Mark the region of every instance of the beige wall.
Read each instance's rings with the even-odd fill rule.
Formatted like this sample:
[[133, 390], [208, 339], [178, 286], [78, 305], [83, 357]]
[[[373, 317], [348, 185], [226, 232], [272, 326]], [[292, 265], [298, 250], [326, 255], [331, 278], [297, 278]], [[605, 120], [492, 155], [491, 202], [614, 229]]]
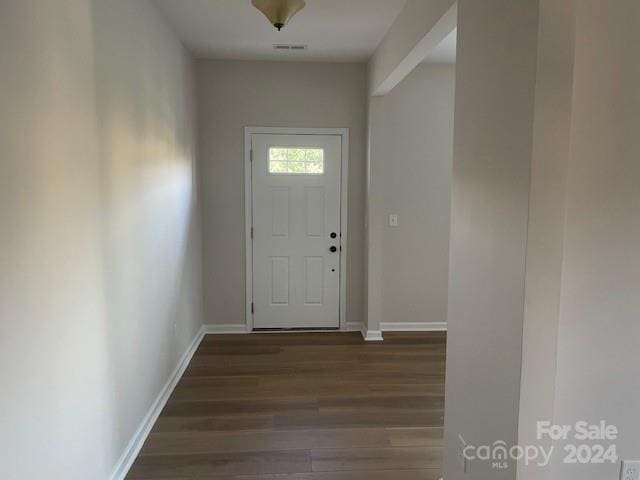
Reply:
[[515, 465], [505, 470], [493, 470], [488, 463], [471, 462], [467, 478], [458, 464], [459, 434], [471, 445], [490, 445], [498, 439], [514, 445], [517, 441], [526, 244], [537, 41], [538, 0], [484, 0], [460, 0], [458, 4], [458, 45], [456, 71], [456, 93], [450, 258], [445, 436], [445, 479], [452, 480], [466, 478], [494, 480], [515, 478]]
[[73, 480], [107, 479], [129, 440], [202, 323], [200, 284], [200, 251], [193, 164], [194, 152], [192, 61], [147, 0], [63, 0], [7, 0], [0, 5], [0, 277], [0, 462], [3, 479], [18, 480], [41, 478]]
[[[378, 279], [369, 285], [379, 311], [381, 322], [446, 322], [447, 304], [450, 210], [450, 192], [453, 140], [453, 120], [455, 67], [451, 65], [423, 65], [419, 66], [386, 96], [374, 99], [371, 105], [371, 222], [376, 228], [370, 230], [369, 242], [373, 242], [377, 257], [371, 262], [369, 273]], [[399, 214], [399, 228], [390, 228], [387, 217], [392, 213]]]
[[204, 292], [207, 324], [245, 324], [245, 316], [244, 126], [325, 127], [348, 127], [350, 131], [348, 222], [347, 315], [348, 322], [362, 322], [362, 311], [364, 226], [366, 70], [365, 64], [342, 64], [226, 61], [198, 61], [197, 72], [198, 95], [199, 161], [203, 207]]

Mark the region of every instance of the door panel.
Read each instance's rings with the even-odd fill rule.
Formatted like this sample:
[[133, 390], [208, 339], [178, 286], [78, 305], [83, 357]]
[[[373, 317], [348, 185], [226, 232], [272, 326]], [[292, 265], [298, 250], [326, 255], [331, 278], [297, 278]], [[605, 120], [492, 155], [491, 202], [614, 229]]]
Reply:
[[305, 257], [305, 305], [322, 305], [324, 297], [324, 257]]
[[325, 210], [326, 206], [325, 201], [325, 187], [305, 187], [305, 202], [306, 210], [305, 214], [307, 227], [306, 232], [308, 237], [323, 237], [325, 232]]
[[290, 194], [290, 187], [272, 187], [271, 192], [272, 206], [271, 210], [272, 220], [272, 235], [275, 237], [288, 237], [289, 233], [289, 226], [290, 218], [289, 214]]
[[289, 293], [290, 289], [289, 278], [289, 257], [271, 257], [271, 305], [289, 305]]
[[[252, 162], [253, 278], [254, 328], [339, 328], [340, 248], [341, 136], [328, 135], [281, 135], [253, 134], [252, 139]], [[333, 231], [337, 238], [330, 238]]]

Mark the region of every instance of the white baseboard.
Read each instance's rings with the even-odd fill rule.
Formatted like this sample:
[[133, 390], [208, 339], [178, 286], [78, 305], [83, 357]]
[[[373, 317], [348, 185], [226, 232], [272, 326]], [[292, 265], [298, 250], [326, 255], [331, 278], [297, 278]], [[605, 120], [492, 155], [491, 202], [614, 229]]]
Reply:
[[366, 342], [379, 342], [383, 341], [382, 331], [378, 330], [365, 330], [367, 331], [363, 331], [363, 337]]
[[447, 331], [447, 322], [386, 322], [381, 324], [381, 331], [412, 332], [419, 332], [442, 331]]
[[370, 342], [383, 341], [383, 332], [424, 332], [447, 331], [447, 322], [383, 322], [380, 326], [380, 330], [367, 330], [365, 324], [353, 322], [347, 323], [345, 331], [360, 331], [365, 341]]
[[153, 426], [157, 420], [161, 412], [178, 382], [182, 376], [204, 336], [205, 332], [204, 326], [200, 328], [194, 339], [182, 356], [175, 369], [163, 387], [128, 444], [118, 461], [109, 480], [124, 480], [128, 472], [140, 451]]
[[219, 325], [210, 324], [203, 326], [205, 334], [245, 334], [250, 332], [245, 324]]

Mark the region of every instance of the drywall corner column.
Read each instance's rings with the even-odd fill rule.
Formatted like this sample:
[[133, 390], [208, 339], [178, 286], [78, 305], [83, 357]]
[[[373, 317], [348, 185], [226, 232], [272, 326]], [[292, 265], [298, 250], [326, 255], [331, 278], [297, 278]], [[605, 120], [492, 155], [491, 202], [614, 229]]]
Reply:
[[382, 237], [381, 233], [384, 228], [381, 213], [380, 198], [376, 182], [378, 177], [374, 160], [376, 154], [372, 137], [378, 126], [374, 119], [380, 117], [376, 113], [382, 101], [382, 97], [371, 97], [368, 106], [369, 139], [367, 165], [367, 208], [366, 213], [367, 217], [366, 226], [367, 243], [366, 256], [366, 301], [365, 310], [366, 314], [364, 322], [366, 331], [379, 332], [382, 319], [382, 306], [381, 295], [382, 281], [381, 277], [382, 271]]
[[[527, 252], [521, 388], [519, 420], [519, 445], [537, 445], [541, 443], [537, 436], [537, 421], [553, 421], [555, 413], [557, 342], [559, 323], [568, 164], [569, 160], [573, 81], [575, 18], [574, 0], [540, 0], [537, 76]], [[550, 478], [550, 469], [521, 461], [518, 465], [518, 480], [541, 480]], [[547, 449], [551, 443], [542, 441], [542, 445]]]
[[502, 480], [515, 478], [515, 464], [505, 469], [493, 469], [490, 462], [470, 461], [466, 476], [458, 461], [460, 434], [469, 445], [490, 445], [501, 439], [510, 445], [517, 442], [526, 249], [530, 169], [531, 165], [538, 22], [538, 0], [483, 0], [459, 0], [458, 5], [458, 35], [450, 258], [447, 368], [444, 477], [448, 480]]

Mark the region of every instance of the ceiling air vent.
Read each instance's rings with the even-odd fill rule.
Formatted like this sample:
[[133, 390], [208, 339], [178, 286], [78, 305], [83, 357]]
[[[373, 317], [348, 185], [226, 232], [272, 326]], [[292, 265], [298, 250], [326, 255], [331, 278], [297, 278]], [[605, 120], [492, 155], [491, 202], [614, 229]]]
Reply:
[[307, 45], [303, 45], [281, 44], [276, 44], [272, 46], [275, 50], [284, 51], [302, 51], [307, 50], [308, 46]]

